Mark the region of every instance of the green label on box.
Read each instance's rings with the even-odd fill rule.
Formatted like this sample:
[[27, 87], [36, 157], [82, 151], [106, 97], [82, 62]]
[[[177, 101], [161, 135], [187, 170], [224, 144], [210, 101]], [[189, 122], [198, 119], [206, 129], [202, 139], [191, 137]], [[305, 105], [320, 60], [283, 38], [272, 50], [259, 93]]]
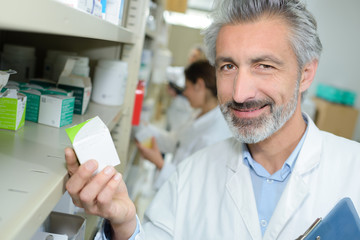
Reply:
[[16, 130], [23, 126], [25, 121], [25, 116], [26, 102], [23, 102], [17, 99], [9, 98], [0, 98], [0, 128], [3, 129]]
[[25, 119], [29, 121], [38, 122], [39, 111], [40, 101], [40, 95], [35, 94], [21, 91], [23, 92], [20, 92], [24, 94], [27, 96], [27, 101], [26, 114]]
[[74, 126], [67, 129], [66, 130], [68, 136], [71, 142], [72, 144], [73, 142], [75, 138], [75, 137], [80, 130], [85, 124], [91, 120], [92, 119], [88, 119], [88, 120], [79, 124]]
[[75, 98], [74, 113], [77, 114], [82, 114], [83, 103], [84, 93], [84, 88], [82, 87], [78, 87], [65, 85], [59, 84], [59, 87], [65, 90], [69, 91], [73, 91], [73, 95]]
[[60, 127], [63, 126], [67, 125], [72, 123], [74, 107], [75, 98], [71, 97], [73, 98], [64, 99], [62, 102], [61, 115], [60, 123]]
[[0, 98], [0, 128], [5, 129], [15, 130], [16, 128], [16, 124], [17, 104], [17, 99], [5, 98]]

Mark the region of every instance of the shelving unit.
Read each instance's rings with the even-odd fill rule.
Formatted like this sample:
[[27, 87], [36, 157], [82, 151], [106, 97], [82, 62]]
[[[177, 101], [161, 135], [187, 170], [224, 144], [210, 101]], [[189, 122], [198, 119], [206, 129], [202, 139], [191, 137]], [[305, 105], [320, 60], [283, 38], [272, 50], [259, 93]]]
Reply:
[[11, 1], [5, 1], [1, 3], [3, 11], [0, 15], [0, 29], [5, 30], [20, 31], [51, 34], [55, 34], [65, 36], [71, 36], [89, 38], [112, 41], [126, 43], [135, 43], [136, 40], [132, 31], [108, 22], [86, 13], [63, 4], [54, 0], [36, 0], [32, 1], [20, 0], [13, 0]]
[[[74, 115], [72, 126], [98, 115], [106, 124], [110, 130], [114, 129], [121, 133], [119, 141], [115, 143], [122, 163], [120, 169], [129, 169], [126, 166], [131, 128], [132, 109], [134, 101], [134, 95], [140, 64], [140, 59], [145, 33], [145, 23], [148, 1], [127, 0], [125, 14], [125, 27], [116, 26], [103, 20], [67, 6], [53, 0], [14, 0], [2, 2], [2, 12], [0, 16], [0, 44], [4, 44], [4, 37], [8, 43], [22, 44], [24, 41], [30, 45], [38, 43], [35, 47], [41, 46], [43, 50], [55, 46], [66, 46], [65, 50], [78, 51], [83, 55], [90, 57], [91, 62], [101, 58], [118, 59], [128, 62], [128, 79], [124, 104], [120, 107], [105, 106], [91, 102], [85, 115]], [[27, 121], [24, 127], [16, 132], [12, 131], [0, 130], [0, 230], [2, 239], [29, 239], [43, 222], [59, 200], [65, 191], [65, 184], [67, 177], [64, 154], [64, 148], [71, 145], [65, 131], [70, 125], [59, 128], [55, 128]]]
[[[0, 131], [0, 174], [1, 178], [0, 189], [0, 230], [4, 239], [23, 239], [29, 236], [28, 234], [32, 232], [38, 228], [64, 192], [64, 185], [67, 175], [65, 167], [64, 148], [71, 145], [65, 131], [68, 126], [60, 128], [55, 128], [31, 122], [26, 122], [26, 126], [15, 133], [10, 131]], [[121, 112], [121, 108], [117, 107], [103, 107], [97, 104], [91, 104], [89, 110], [85, 116], [75, 116], [73, 124], [81, 123], [85, 119], [91, 118], [98, 114], [109, 127], [116, 121]]]

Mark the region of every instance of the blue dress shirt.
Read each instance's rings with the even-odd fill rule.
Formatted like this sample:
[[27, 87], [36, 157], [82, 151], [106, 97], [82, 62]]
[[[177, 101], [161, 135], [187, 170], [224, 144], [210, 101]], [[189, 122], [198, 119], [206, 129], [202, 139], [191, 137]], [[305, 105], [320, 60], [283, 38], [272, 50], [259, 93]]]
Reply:
[[[104, 222], [102, 229], [101, 234], [103, 240], [108, 240], [112, 239], [112, 235], [111, 233], [112, 231], [111, 226], [109, 221], [105, 219]], [[136, 235], [140, 232], [140, 225], [139, 220], [137, 215], [136, 217], [136, 221], [137, 223], [136, 228], [133, 234], [128, 240], [135, 240]]]
[[[308, 130], [308, 126], [305, 132], [299, 143], [283, 165], [281, 169], [274, 173], [273, 175], [269, 174], [265, 168], [254, 160], [251, 155], [246, 145], [247, 144], [243, 144], [243, 159], [245, 163], [249, 168], [252, 181], [253, 189], [255, 196], [259, 220], [260, 228], [261, 226], [262, 235], [264, 235], [266, 229], [276, 206], [289, 179], [289, 175], [290, 175], [295, 165], [296, 160], [303, 144]], [[307, 123], [307, 119], [304, 116], [304, 118]]]
[[[295, 165], [296, 160], [305, 140], [308, 130], [307, 126], [305, 133], [296, 147], [289, 157], [285, 162], [280, 170], [271, 175], [258, 163], [253, 159], [245, 143], [243, 146], [243, 160], [250, 170], [251, 178], [256, 201], [256, 203], [262, 235], [264, 234], [274, 210], [278, 202], [289, 178], [289, 176]], [[111, 227], [107, 219], [102, 229], [102, 234], [103, 239], [111, 239]], [[134, 240], [136, 236], [140, 231], [139, 226], [140, 225], [138, 217], [136, 215], [137, 225], [133, 234], [128, 240]], [[304, 115], [303, 117], [307, 125], [308, 121]]]

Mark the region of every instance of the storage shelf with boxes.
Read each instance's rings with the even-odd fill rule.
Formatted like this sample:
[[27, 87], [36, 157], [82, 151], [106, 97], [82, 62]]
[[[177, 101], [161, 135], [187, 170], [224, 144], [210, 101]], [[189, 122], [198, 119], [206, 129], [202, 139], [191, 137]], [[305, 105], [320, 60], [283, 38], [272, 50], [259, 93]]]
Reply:
[[[42, 65], [51, 66], [51, 54], [46, 56], [47, 50], [58, 50], [72, 56], [74, 52], [80, 54], [74, 58], [89, 57], [90, 76], [94, 76], [91, 70], [94, 63], [100, 59], [120, 60], [126, 62], [129, 76], [126, 80], [126, 90], [122, 106], [111, 106], [90, 102], [84, 115], [77, 114], [73, 116], [72, 124], [78, 124], [98, 115], [110, 130], [116, 128], [119, 132], [119, 143], [116, 147], [120, 158], [125, 160], [120, 164], [125, 168], [131, 125], [131, 112], [139, 67], [140, 56], [143, 42], [147, 1], [127, 0], [124, 15], [125, 20], [115, 24], [62, 4], [57, 1], [41, 0], [33, 1], [19, 0], [2, 2], [3, 11], [0, 17], [0, 46], [3, 51], [5, 44], [29, 47], [29, 58], [21, 58], [12, 54], [5, 54], [7, 63], [20, 60], [26, 63], [16, 68], [23, 69], [31, 69], [35, 60], [35, 76], [31, 76], [30, 71], [22, 70], [23, 76], [18, 82], [24, 82], [29, 83], [30, 78], [41, 78]], [[35, 117], [33, 121], [26, 121], [23, 127], [16, 131], [0, 130], [0, 173], [1, 177], [0, 190], [0, 230], [2, 239], [29, 239], [42, 225], [60, 199], [64, 196], [67, 173], [64, 156], [64, 148], [71, 145], [63, 127], [58, 128], [36, 123]], [[88, 73], [89, 67], [81, 65], [75, 72]], [[34, 109], [38, 109], [39, 98], [34, 94]], [[36, 90], [37, 96], [42, 95], [41, 90]], [[74, 79], [66, 79], [66, 85], [71, 81]], [[48, 56], [48, 61], [42, 61]], [[48, 77], [54, 74], [48, 72]], [[84, 239], [90, 239], [86, 234]], [[86, 230], [89, 225], [86, 221]]]
[[356, 127], [359, 111], [353, 106], [356, 98], [356, 93], [351, 91], [342, 89], [329, 85], [322, 83], [318, 85], [316, 95], [317, 96], [312, 99], [316, 106], [316, 111], [315, 122], [318, 127], [322, 130], [330, 132], [336, 135], [351, 139], [353, 138]]

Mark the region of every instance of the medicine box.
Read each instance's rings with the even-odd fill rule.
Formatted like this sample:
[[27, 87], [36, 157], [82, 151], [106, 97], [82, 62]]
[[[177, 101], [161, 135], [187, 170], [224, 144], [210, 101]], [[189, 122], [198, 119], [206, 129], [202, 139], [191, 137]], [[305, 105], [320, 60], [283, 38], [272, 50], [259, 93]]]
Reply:
[[95, 159], [98, 163], [98, 168], [95, 173], [99, 172], [107, 166], [109, 165], [114, 166], [120, 164], [120, 160], [110, 134], [110, 131], [100, 118], [98, 116], [82, 123], [74, 126], [70, 128], [66, 129], [66, 131], [71, 141], [79, 161], [82, 164], [91, 159]]
[[62, 95], [70, 97], [74, 96], [73, 95], [73, 91], [69, 90], [67, 90], [59, 88], [55, 88], [51, 87], [53, 88], [48, 88], [42, 91], [42, 94], [47, 95]]
[[20, 92], [27, 96], [26, 111], [25, 120], [31, 121], [37, 123], [38, 121], [40, 104], [41, 92], [35, 89], [29, 89], [25, 90], [21, 90]]
[[319, 83], [317, 87], [316, 96], [320, 98], [324, 99], [330, 102], [342, 104], [350, 106], [353, 106], [355, 102], [357, 94], [353, 91], [342, 89], [337, 87], [322, 83]]
[[17, 130], [23, 126], [25, 121], [26, 107], [26, 102], [27, 98], [26, 95], [19, 93], [14, 89], [7, 89], [4, 93], [0, 94], [0, 129]]
[[316, 110], [315, 123], [319, 129], [330, 132], [336, 135], [344, 137], [350, 139], [352, 139], [355, 130], [359, 112], [358, 110], [352, 107], [340, 104], [333, 103], [320, 98], [312, 98], [316, 106]]
[[88, 105], [90, 101], [91, 91], [91, 82], [90, 78], [86, 77], [82, 77], [73, 75], [72, 76], [66, 77], [61, 77], [59, 81], [59, 88], [61, 88], [69, 91], [73, 91], [73, 95], [75, 99], [74, 113], [82, 115], [86, 112]]
[[65, 65], [64, 70], [60, 75], [58, 83], [58, 87], [64, 89], [68, 91], [73, 91], [73, 95], [75, 98], [75, 102], [74, 113], [82, 115], [86, 112], [90, 99], [92, 88], [91, 79], [88, 77], [75, 75], [71, 73], [75, 65], [75, 59], [68, 59]]
[[34, 84], [42, 86], [44, 88], [56, 87], [56, 82], [51, 80], [39, 78], [32, 78], [34, 79], [30, 79], [29, 82], [30, 84]]
[[38, 122], [47, 125], [55, 127], [61, 127], [72, 123], [74, 106], [75, 99], [74, 97], [70, 97], [63, 95], [41, 95], [39, 114]]

